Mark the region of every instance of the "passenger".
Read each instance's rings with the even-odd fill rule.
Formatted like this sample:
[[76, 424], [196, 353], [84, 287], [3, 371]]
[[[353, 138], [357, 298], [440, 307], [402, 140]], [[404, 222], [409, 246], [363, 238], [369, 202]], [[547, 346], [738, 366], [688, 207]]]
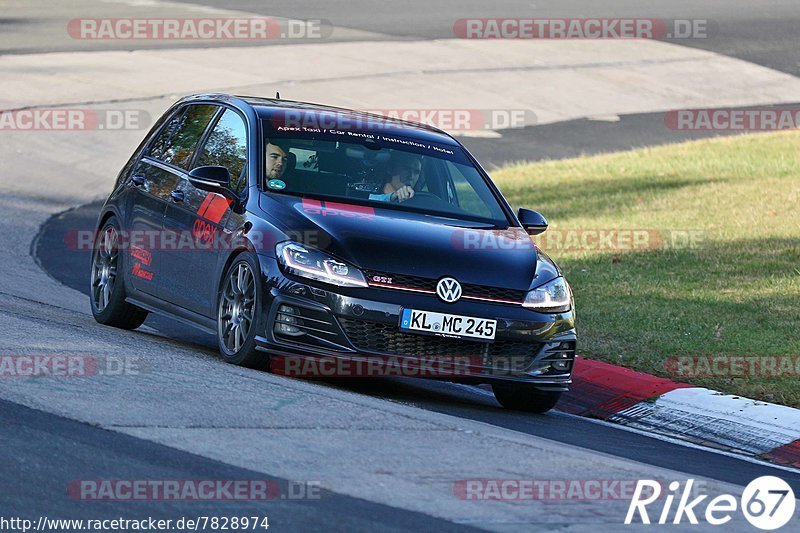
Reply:
[[403, 202], [413, 198], [415, 191], [414, 187], [419, 179], [422, 171], [422, 163], [419, 157], [410, 157], [394, 156], [389, 163], [389, 173], [390, 179], [384, 186], [382, 194], [370, 194], [369, 199], [373, 200], [391, 202]]
[[276, 179], [281, 179], [289, 167], [290, 152], [288, 147], [282, 143], [276, 143], [268, 142], [266, 149], [266, 176], [267, 180]]

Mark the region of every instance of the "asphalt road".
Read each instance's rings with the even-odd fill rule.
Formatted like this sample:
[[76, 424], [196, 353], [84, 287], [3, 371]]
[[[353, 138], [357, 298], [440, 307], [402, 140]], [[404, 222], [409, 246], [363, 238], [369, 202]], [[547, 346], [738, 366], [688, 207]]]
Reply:
[[[454, 524], [428, 516], [337, 494], [303, 485], [288, 490], [289, 484], [298, 482], [247, 470], [143, 440], [0, 400], [0, 425], [3, 429], [3, 474], [0, 478], [0, 517], [19, 517], [37, 522], [42, 515], [52, 519], [114, 519], [122, 517], [138, 520], [149, 518], [175, 521], [181, 518], [221, 517], [219, 501], [161, 500], [137, 502], [133, 512], [129, 501], [81, 501], [76, 493], [68, 494], [65, 488], [75, 481], [101, 479], [132, 480], [264, 480], [281, 488], [269, 493], [269, 499], [257, 501], [230, 500], [224, 503], [224, 517], [268, 517], [268, 524], [281, 531], [298, 531], [319, 528], [328, 531], [373, 531], [411, 532], [434, 528], [438, 531], [473, 531], [467, 526]], [[303, 490], [313, 490], [300, 497]], [[64, 532], [74, 528], [58, 528]]]
[[724, 2], [713, 0], [610, 0], [599, 2], [592, 0], [513, 0], [494, 3], [477, 0], [446, 0], [434, 2], [423, 0], [404, 1], [401, 8], [387, 2], [378, 4], [370, 0], [357, 0], [342, 2], [319, 0], [299, 2], [264, 2], [257, 0], [177, 0], [181, 2], [219, 7], [226, 6], [239, 10], [273, 16], [303, 19], [325, 19], [339, 26], [383, 34], [388, 38], [425, 39], [444, 39], [453, 37], [453, 23], [460, 18], [523, 17], [549, 18], [636, 17], [671, 19], [706, 19], [710, 30], [707, 38], [675, 40], [677, 44], [711, 50], [796, 75], [800, 74], [800, 11], [795, 0], [728, 0]]
[[[616, 116], [613, 120], [601, 119], [579, 119], [516, 129], [503, 129], [502, 138], [463, 138], [459, 139], [488, 171], [511, 162], [559, 159], [612, 152], [734, 134], [727, 131], [681, 131], [667, 129], [664, 124], [664, 113], [640, 113]], [[777, 109], [796, 109], [796, 104], [761, 106]]]

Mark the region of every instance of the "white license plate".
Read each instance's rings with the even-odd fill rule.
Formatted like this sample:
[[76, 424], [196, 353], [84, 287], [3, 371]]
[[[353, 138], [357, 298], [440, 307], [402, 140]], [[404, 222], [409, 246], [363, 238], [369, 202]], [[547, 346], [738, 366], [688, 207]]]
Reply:
[[400, 319], [400, 330], [420, 332], [444, 337], [473, 338], [487, 340], [493, 340], [495, 337], [497, 320], [485, 319], [409, 309], [404, 309]]

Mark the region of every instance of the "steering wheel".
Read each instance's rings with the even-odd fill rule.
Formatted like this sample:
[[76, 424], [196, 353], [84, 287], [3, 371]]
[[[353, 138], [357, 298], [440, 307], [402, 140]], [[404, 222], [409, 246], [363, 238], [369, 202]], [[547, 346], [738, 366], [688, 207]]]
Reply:
[[440, 206], [442, 202], [441, 198], [434, 194], [426, 191], [416, 191], [413, 197], [400, 203], [403, 204], [423, 208]]

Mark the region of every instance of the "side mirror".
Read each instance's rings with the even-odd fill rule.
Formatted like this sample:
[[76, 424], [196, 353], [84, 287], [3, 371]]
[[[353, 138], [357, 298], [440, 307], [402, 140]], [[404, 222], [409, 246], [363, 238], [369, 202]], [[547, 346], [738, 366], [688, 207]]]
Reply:
[[229, 188], [231, 181], [231, 177], [227, 168], [220, 166], [202, 166], [196, 168], [189, 172], [189, 180], [192, 185], [201, 190], [223, 194], [225, 189]]
[[191, 184], [198, 189], [219, 194], [230, 199], [232, 208], [236, 211], [242, 208], [240, 199], [235, 192], [230, 189], [231, 181], [230, 173], [226, 167], [218, 166], [202, 166], [196, 168], [189, 172], [188, 179]]
[[539, 213], [530, 209], [520, 208], [518, 212], [518, 218], [522, 226], [532, 235], [537, 235], [542, 233], [548, 229], [548, 223], [545, 217]]

